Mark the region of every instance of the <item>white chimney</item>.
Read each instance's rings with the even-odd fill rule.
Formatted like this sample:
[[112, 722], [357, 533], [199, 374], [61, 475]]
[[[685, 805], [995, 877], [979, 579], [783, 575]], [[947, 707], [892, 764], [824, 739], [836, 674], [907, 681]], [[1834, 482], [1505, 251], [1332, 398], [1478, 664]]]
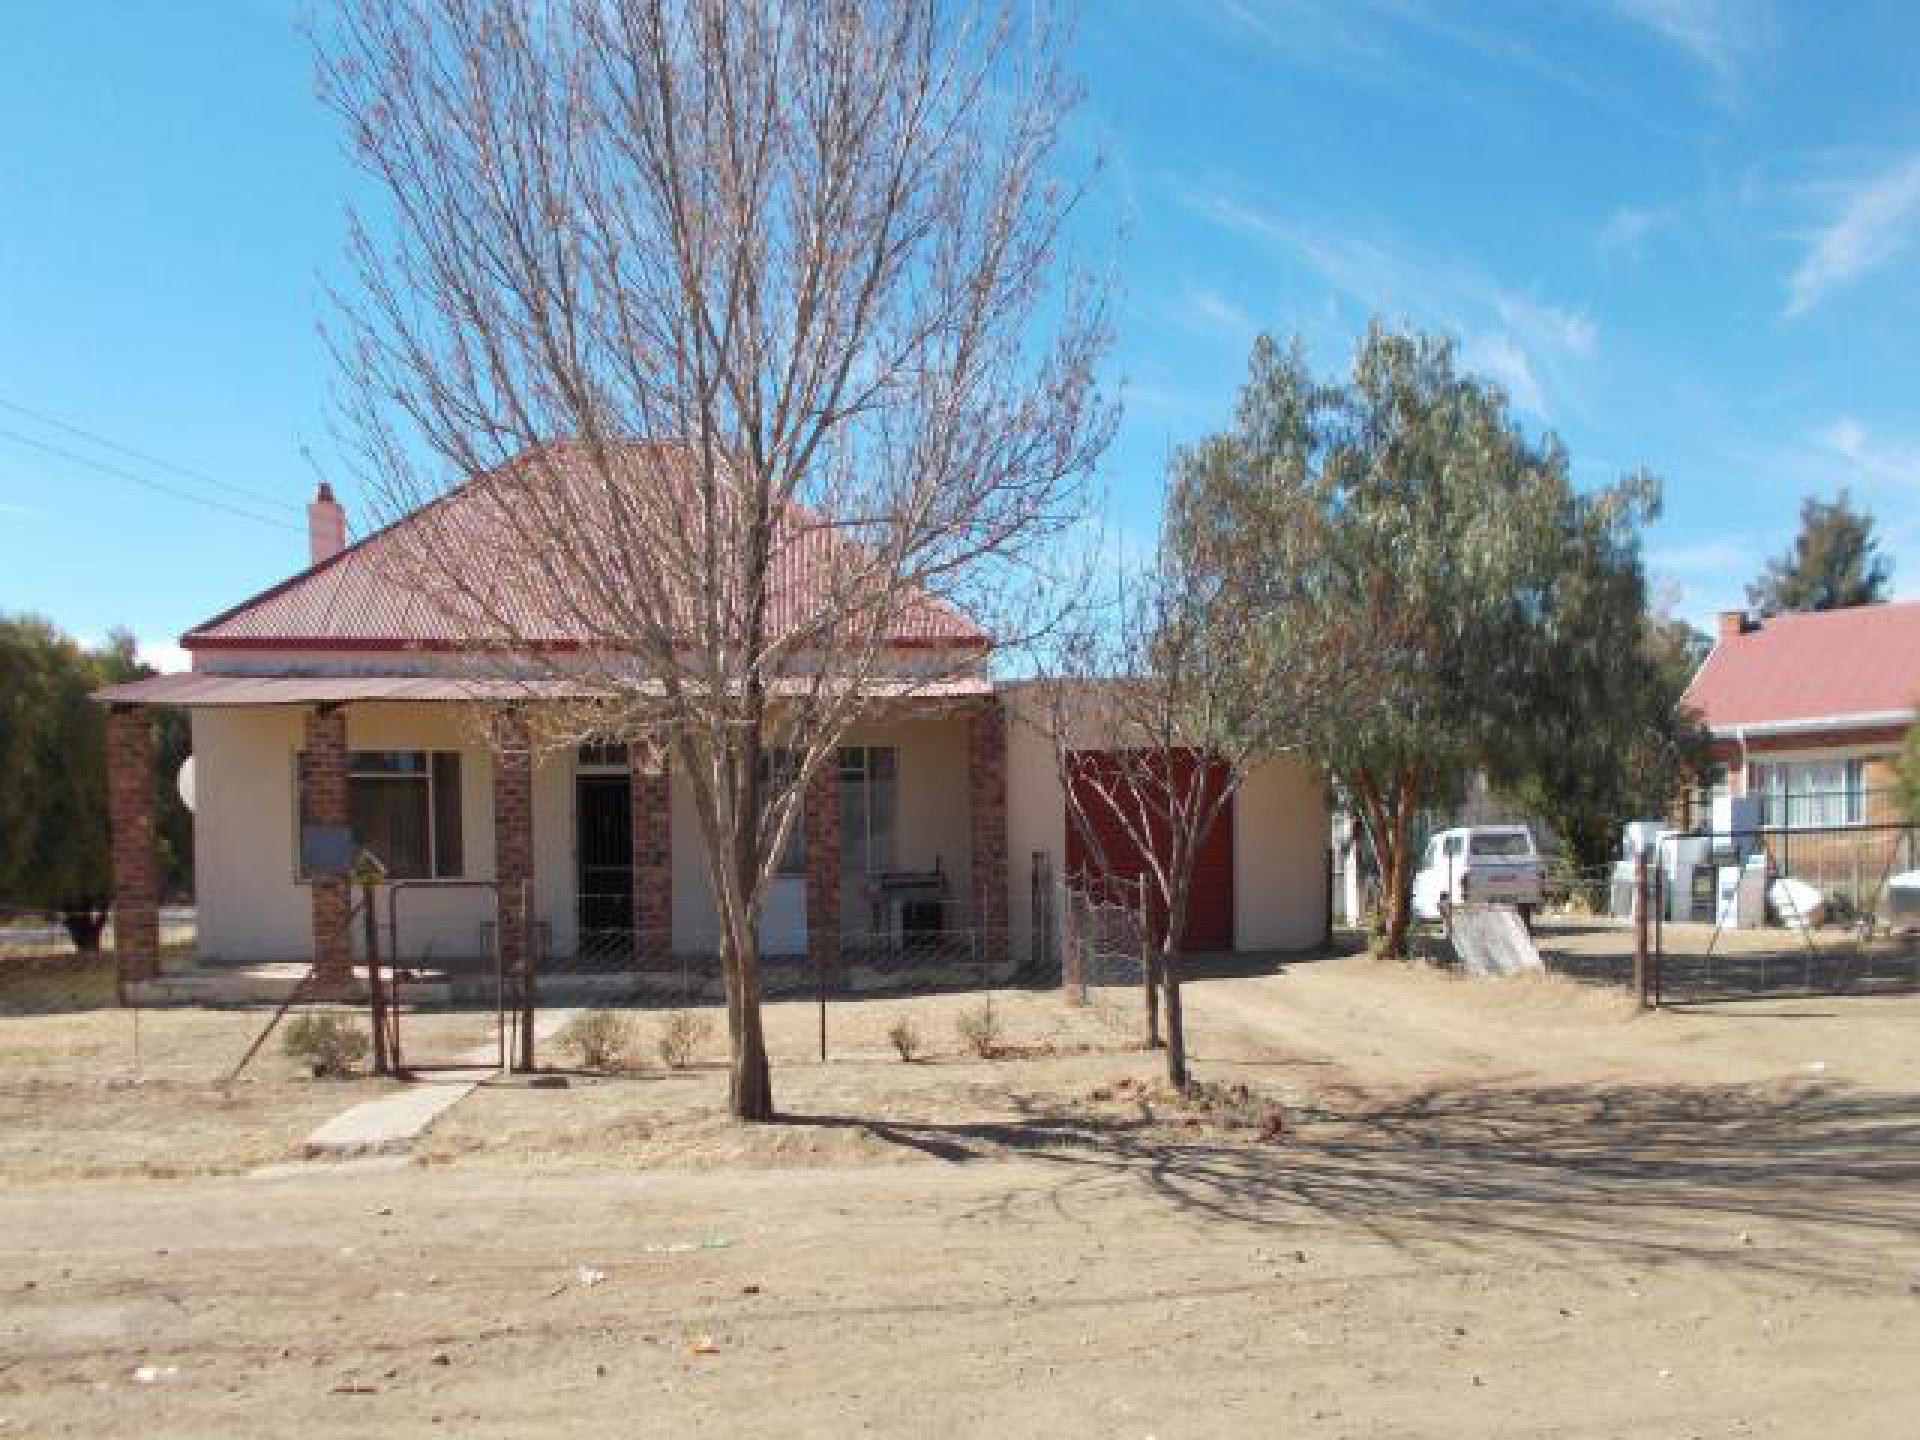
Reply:
[[345, 546], [345, 514], [326, 481], [321, 481], [314, 499], [307, 508], [310, 564], [317, 565], [339, 553]]

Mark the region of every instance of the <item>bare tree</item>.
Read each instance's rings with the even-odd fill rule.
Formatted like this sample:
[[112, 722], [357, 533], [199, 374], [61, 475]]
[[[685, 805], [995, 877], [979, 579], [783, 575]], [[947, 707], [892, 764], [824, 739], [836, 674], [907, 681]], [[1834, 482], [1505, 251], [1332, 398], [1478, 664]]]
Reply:
[[837, 0], [355, 0], [320, 44], [323, 88], [381, 202], [351, 230], [358, 289], [337, 302], [347, 431], [382, 516], [412, 514], [394, 567], [498, 674], [522, 678], [538, 742], [624, 741], [669, 758], [690, 786], [717, 908], [732, 1050], [731, 1107], [743, 1119], [774, 1113], [760, 1014], [758, 903], [811, 787], [831, 782], [835, 746], [875, 703], [931, 704], [985, 673], [988, 633], [1008, 642], [1033, 623], [1035, 558], [1078, 513], [1081, 484], [1112, 428], [1094, 373], [1107, 341], [1103, 287], [1066, 266], [1062, 230], [1081, 192], [1052, 173], [1062, 122], [1077, 97], [1058, 66], [1061, 35], [1025, 7]]
[[[1183, 1089], [1189, 1082], [1181, 996], [1182, 960], [1197, 860], [1248, 775], [1263, 764], [1300, 750], [1317, 729], [1380, 700], [1372, 672], [1352, 662], [1360, 637], [1388, 641], [1329, 581], [1330, 554], [1316, 508], [1303, 503], [1294, 522], [1227, 531], [1197, 523], [1193, 512], [1247, 463], [1247, 451], [1231, 436], [1210, 440], [1179, 456], [1158, 542], [1148, 563], [1121, 577], [1107, 606], [1090, 610], [1048, 654], [1045, 710], [1072, 822], [1088, 840], [1097, 865], [1112, 868], [1120, 858], [1102, 851], [1097, 837], [1112, 834], [1140, 867], [1156, 954], [1150, 962], [1149, 997], [1157, 987], [1165, 1017], [1168, 1082]], [[1317, 483], [1304, 473], [1294, 477], [1304, 487]]]

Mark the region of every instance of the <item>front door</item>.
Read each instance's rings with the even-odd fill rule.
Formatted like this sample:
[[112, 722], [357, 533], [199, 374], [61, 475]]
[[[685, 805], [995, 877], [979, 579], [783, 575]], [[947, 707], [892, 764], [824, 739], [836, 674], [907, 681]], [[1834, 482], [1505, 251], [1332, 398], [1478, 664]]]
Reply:
[[579, 775], [576, 784], [579, 953], [584, 957], [622, 955], [632, 951], [633, 903], [632, 829], [630, 777], [623, 775]]

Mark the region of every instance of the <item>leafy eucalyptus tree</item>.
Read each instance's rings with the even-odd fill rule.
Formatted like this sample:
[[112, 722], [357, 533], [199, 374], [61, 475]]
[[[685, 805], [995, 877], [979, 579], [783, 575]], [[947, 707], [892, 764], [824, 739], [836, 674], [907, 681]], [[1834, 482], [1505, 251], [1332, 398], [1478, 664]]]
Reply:
[[1615, 697], [1610, 687], [1644, 679], [1622, 660], [1639, 645], [1645, 606], [1638, 528], [1658, 504], [1657, 485], [1643, 475], [1591, 495], [1574, 490], [1564, 448], [1552, 436], [1533, 441], [1512, 421], [1500, 390], [1459, 370], [1452, 342], [1432, 336], [1393, 333], [1376, 322], [1362, 341], [1345, 382], [1316, 382], [1299, 351], [1257, 341], [1241, 406], [1241, 429], [1261, 454], [1232, 485], [1215, 486], [1192, 509], [1201, 543], [1284, 524], [1310, 504], [1328, 539], [1307, 586], [1339, 614], [1361, 618], [1345, 635], [1349, 664], [1374, 672], [1376, 703], [1304, 714], [1311, 745], [1353, 805], [1379, 864], [1385, 888], [1384, 942], [1389, 953], [1405, 953], [1415, 817], [1455, 802], [1469, 776], [1482, 768], [1512, 785], [1534, 782], [1558, 791], [1576, 754], [1601, 763], [1591, 737], [1614, 726], [1629, 736], [1659, 725], [1659, 696]]

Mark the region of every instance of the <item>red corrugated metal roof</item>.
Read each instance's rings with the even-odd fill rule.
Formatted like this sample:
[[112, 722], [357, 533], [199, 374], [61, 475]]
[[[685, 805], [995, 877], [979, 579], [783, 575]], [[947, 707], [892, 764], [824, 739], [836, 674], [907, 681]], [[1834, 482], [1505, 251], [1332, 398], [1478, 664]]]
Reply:
[[1720, 640], [1693, 679], [1683, 699], [1717, 732], [1750, 726], [1819, 721], [1881, 721], [1913, 713], [1920, 704], [1920, 600], [1771, 617], [1745, 633]]
[[[506, 513], [524, 491], [531, 504], [572, 506], [589, 517], [619, 503], [630, 476], [611, 486], [578, 445], [548, 445], [453, 491], [315, 566], [190, 630], [181, 640], [188, 649], [458, 650], [485, 638], [559, 648], [598, 644], [620, 626], [604, 610], [564, 593], [565, 572], [547, 557], [525, 556]], [[780, 529], [771, 561], [775, 633], [817, 621], [833, 579], [856, 549], [796, 505]], [[951, 604], [922, 593], [898, 608], [887, 641], [894, 645], [986, 646], [987, 634]], [[673, 486], [676, 446], [634, 445], [627, 451], [654, 491]], [[436, 582], [414, 556], [429, 542], [438, 568], [448, 553], [470, 565], [457, 586]], [[615, 565], [645, 564], [645, 557], [607, 555], [590, 561], [600, 573], [619, 573]], [[485, 594], [495, 614], [483, 619], [470, 592]], [[594, 526], [581, 527], [582, 542], [591, 546]]]

